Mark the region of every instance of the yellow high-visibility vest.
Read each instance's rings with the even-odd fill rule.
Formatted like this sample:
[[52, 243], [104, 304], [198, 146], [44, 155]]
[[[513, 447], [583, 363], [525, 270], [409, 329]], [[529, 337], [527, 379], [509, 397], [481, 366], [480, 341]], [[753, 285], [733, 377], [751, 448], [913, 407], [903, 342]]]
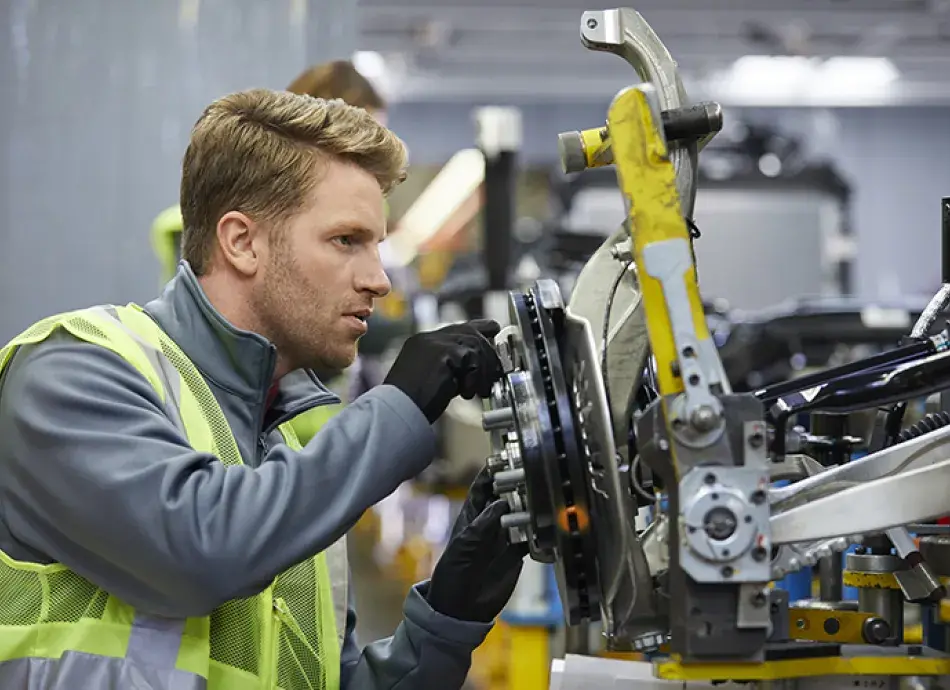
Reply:
[[[46, 683], [55, 677], [53, 687], [89, 690], [128, 690], [139, 687], [162, 690], [338, 690], [347, 604], [347, 567], [345, 537], [323, 552], [281, 574], [259, 595], [226, 603], [204, 618], [170, 619], [144, 614], [59, 563], [44, 565], [18, 561], [0, 551], [0, 688], [50, 687]], [[136, 304], [122, 307], [96, 307], [54, 316], [36, 323], [0, 350], [0, 375], [19, 346], [41, 342], [60, 327], [82, 340], [110, 349], [134, 366], [154, 387], [169, 414], [196, 451], [213, 454], [227, 465], [243, 464], [233, 433], [203, 376], [168, 335]], [[287, 446], [300, 450], [300, 439], [288, 423], [279, 427]]]

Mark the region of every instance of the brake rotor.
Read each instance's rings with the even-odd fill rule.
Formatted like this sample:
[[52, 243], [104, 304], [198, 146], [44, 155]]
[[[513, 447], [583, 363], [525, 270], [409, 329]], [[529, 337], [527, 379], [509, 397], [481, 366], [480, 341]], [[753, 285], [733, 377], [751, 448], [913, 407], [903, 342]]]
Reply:
[[594, 527], [590, 518], [589, 452], [577, 392], [585, 387], [575, 385], [564, 365], [564, 304], [556, 283], [548, 280], [539, 281], [527, 292], [510, 292], [509, 309], [512, 325], [496, 341], [508, 373], [496, 386], [485, 421], [492, 434], [493, 455], [488, 462], [495, 472], [496, 490], [508, 500], [513, 512], [504, 517], [513, 541], [527, 541], [533, 559], [554, 564], [567, 622], [572, 625], [601, 618]]

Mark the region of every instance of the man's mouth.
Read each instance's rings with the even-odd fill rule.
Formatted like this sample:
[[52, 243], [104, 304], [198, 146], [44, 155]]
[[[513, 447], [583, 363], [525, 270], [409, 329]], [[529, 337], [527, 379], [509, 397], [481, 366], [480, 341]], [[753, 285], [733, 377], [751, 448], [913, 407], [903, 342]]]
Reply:
[[362, 311], [345, 314], [344, 318], [350, 322], [356, 330], [365, 333], [368, 329], [367, 321], [372, 312], [367, 310], [368, 311]]

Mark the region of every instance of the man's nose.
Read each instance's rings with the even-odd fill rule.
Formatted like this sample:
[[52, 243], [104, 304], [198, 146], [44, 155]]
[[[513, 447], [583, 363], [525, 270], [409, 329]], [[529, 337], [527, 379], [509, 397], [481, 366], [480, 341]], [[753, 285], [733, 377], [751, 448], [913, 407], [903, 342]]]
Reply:
[[376, 297], [383, 297], [391, 291], [392, 285], [390, 280], [381, 262], [376, 258], [362, 275], [361, 284], [357, 287], [362, 291], [367, 291], [372, 293]]

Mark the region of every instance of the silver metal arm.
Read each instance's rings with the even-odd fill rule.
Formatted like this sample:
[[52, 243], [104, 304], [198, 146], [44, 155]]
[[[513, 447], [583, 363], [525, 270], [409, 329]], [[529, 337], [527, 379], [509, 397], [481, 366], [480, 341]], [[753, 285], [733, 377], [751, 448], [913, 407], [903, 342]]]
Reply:
[[[627, 8], [597, 11], [588, 11], [583, 14], [581, 24], [581, 41], [588, 49], [616, 54], [628, 62], [644, 82], [650, 83], [656, 88], [659, 108], [662, 112], [686, 106], [688, 99], [675, 61], [669, 51], [654, 31], [637, 11]], [[683, 213], [688, 218], [692, 217], [695, 198], [697, 175], [697, 142], [688, 141], [671, 143], [670, 157], [676, 171], [678, 192]]]
[[[582, 16], [580, 32], [582, 44], [590, 50], [613, 53], [627, 61], [642, 80], [653, 84], [656, 89], [658, 106], [661, 111], [673, 110], [688, 104], [688, 98], [673, 57], [654, 31], [637, 11], [627, 8], [585, 12]], [[648, 354], [648, 339], [643, 311], [640, 305], [641, 296], [632, 267], [628, 277], [620, 282], [612, 301], [607, 343], [608, 367], [604, 374], [611, 392], [610, 402], [615, 440], [620, 451], [625, 453], [628, 420], [632, 403]], [[591, 322], [597, 352], [603, 349], [603, 330], [609, 294], [621, 268], [623, 250], [618, 248], [629, 244], [629, 230], [621, 225], [603, 244], [587, 263], [577, 279], [569, 305], [570, 313]], [[678, 193], [684, 216], [692, 218], [696, 190], [698, 148], [695, 140], [669, 142], [671, 160], [676, 171]]]
[[822, 540], [883, 531], [947, 514], [950, 491], [950, 427], [945, 427], [915, 439], [888, 448], [863, 458], [770, 492], [772, 510], [771, 525], [773, 543], [777, 545]]
[[[619, 283], [611, 304], [607, 341], [607, 369], [603, 374], [611, 393], [609, 400], [613, 435], [618, 451], [625, 454], [632, 399], [639, 384], [649, 351], [649, 344], [641, 298], [634, 271], [630, 268], [628, 273]], [[615, 247], [630, 235], [622, 225], [601, 246], [585, 265], [578, 277], [571, 295], [568, 310], [573, 316], [587, 321], [590, 325], [598, 360], [604, 348], [603, 325], [606, 319], [610, 293], [619, 273], [625, 268], [615, 257]]]

